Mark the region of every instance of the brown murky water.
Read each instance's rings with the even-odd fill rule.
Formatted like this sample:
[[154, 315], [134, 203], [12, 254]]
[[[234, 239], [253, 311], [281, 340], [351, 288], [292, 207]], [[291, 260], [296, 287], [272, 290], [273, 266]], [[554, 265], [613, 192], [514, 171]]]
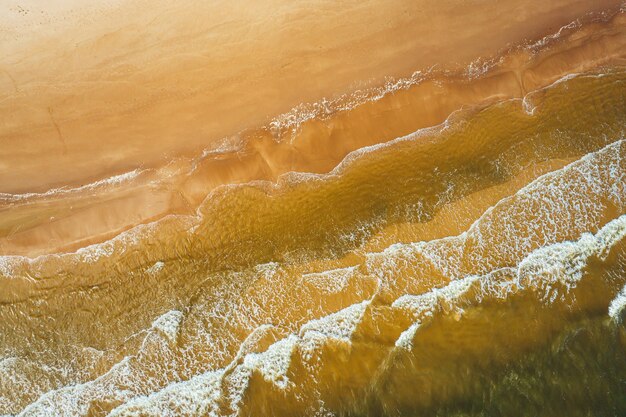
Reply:
[[[619, 15], [610, 21], [577, 29], [567, 43], [532, 53], [527, 49], [508, 56], [516, 65], [503, 64], [474, 77], [438, 73], [377, 94], [345, 97], [319, 106], [336, 106], [327, 115], [314, 106], [291, 113], [303, 119], [276, 118], [272, 129], [251, 130], [243, 146], [173, 160], [162, 168], [139, 169], [128, 175], [79, 187], [26, 194], [4, 193], [0, 222], [4, 255], [0, 259], [0, 414], [27, 416], [555, 416], [618, 416], [626, 414], [626, 74], [622, 59], [625, 33]], [[162, 199], [162, 215], [137, 214], [139, 224], [119, 235], [121, 212]], [[82, 239], [95, 234], [86, 219], [105, 218], [99, 226], [117, 236], [86, 247]], [[53, 253], [43, 238], [53, 236], [78, 246], [75, 252]], [[84, 218], [68, 211], [69, 205], [82, 206]], [[66, 220], [65, 229], [48, 218], [52, 215]], [[433, 114], [420, 113], [431, 102]]]

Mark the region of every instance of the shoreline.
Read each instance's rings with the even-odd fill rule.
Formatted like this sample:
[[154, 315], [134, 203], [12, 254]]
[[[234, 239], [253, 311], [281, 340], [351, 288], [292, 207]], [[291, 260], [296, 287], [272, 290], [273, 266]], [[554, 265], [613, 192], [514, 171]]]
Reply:
[[[169, 214], [157, 220], [135, 226], [104, 241], [80, 246], [74, 251], [33, 256], [13, 255], [0, 256], [0, 271], [7, 277], [14, 277], [15, 290], [19, 293], [22, 286], [31, 287], [31, 282], [19, 282], [35, 277], [38, 284], [56, 286], [56, 275], [74, 268], [85, 269], [86, 277], [97, 278], [88, 270], [112, 267], [120, 263], [147, 267], [156, 260], [176, 259], [181, 256], [192, 258], [198, 256], [215, 258], [227, 254], [232, 243], [245, 238], [239, 232], [247, 233], [250, 225], [239, 225], [232, 216], [240, 216], [250, 204], [263, 208], [263, 213], [258, 212], [261, 224], [271, 224], [273, 216], [290, 225], [293, 220], [281, 216], [302, 192], [310, 193], [315, 200], [332, 188], [362, 180], [361, 176], [379, 170], [381, 162], [392, 160], [403, 154], [402, 149], [412, 149], [410, 154], [422, 159], [421, 153], [453, 146], [466, 147], [464, 135], [476, 135], [475, 129], [468, 131], [472, 124], [489, 125], [503, 115], [513, 113], [517, 124], [531, 126], [558, 109], [558, 97], [566, 91], [569, 96], [577, 84], [603, 83], [605, 79], [623, 80], [624, 72], [623, 68], [615, 73], [585, 74], [564, 77], [549, 87], [524, 96], [539, 104], [539, 111], [527, 109], [521, 99], [504, 100], [479, 110], [463, 112], [463, 117], [450, 117], [447, 122], [383, 143], [359, 149], [352, 153], [330, 172], [325, 174], [294, 173], [281, 176], [277, 182], [261, 181], [221, 186], [214, 190], [192, 214]], [[465, 220], [457, 218], [436, 233], [454, 230], [454, 223], [469, 225], [474, 211], [482, 212], [480, 208], [485, 202], [470, 202], [483, 191], [495, 198], [521, 178], [529, 179], [561, 167], [588, 152], [593, 152], [623, 137], [623, 132], [616, 135], [580, 137], [579, 131], [571, 138], [575, 141], [562, 141], [558, 147], [565, 147], [554, 154], [544, 144], [543, 156], [529, 154], [526, 163], [502, 160], [504, 171], [486, 181], [484, 191], [478, 185], [474, 192], [466, 190], [456, 197], [445, 197], [446, 202], [425, 218], [397, 219], [363, 225], [373, 233], [358, 245], [374, 250], [389, 239], [402, 241], [428, 239], [444, 220], [457, 209], [469, 216]], [[238, 264], [236, 258], [229, 254], [223, 262], [216, 259], [209, 261], [219, 270], [235, 260], [234, 268], [246, 267]], [[581, 94], [579, 107], [586, 108], [590, 104], [589, 97]], [[503, 136], [505, 148], [517, 140]], [[476, 144], [485, 151], [495, 144]], [[427, 159], [420, 162], [421, 170], [428, 174], [429, 168], [422, 165]], [[267, 202], [279, 212], [271, 215]], [[407, 230], [421, 230], [418, 238]], [[285, 262], [301, 262], [297, 257], [293, 259], [285, 258]], [[524, 146], [535, 147], [536, 140], [532, 140]], [[453, 158], [467, 159], [467, 155], [457, 154]], [[351, 194], [358, 192], [359, 187], [353, 184]], [[467, 211], [467, 203], [479, 205]], [[325, 255], [318, 253], [325, 261], [334, 262]], [[235, 235], [223, 228], [239, 230]], [[405, 175], [395, 167], [395, 175]], [[495, 124], [494, 129], [509, 128]], [[267, 229], [269, 239], [275, 233]], [[227, 219], [219, 218], [226, 213]], [[313, 230], [305, 233], [317, 233]], [[343, 258], [336, 261], [343, 263]]]
[[105, 179], [97, 181], [98, 186], [82, 185], [85, 191], [65, 192], [60, 196], [42, 194], [19, 200], [0, 197], [0, 254], [32, 257], [44, 254], [73, 251], [91, 244], [103, 242], [138, 225], [155, 221], [171, 214], [193, 214], [210, 192], [224, 184], [238, 184], [261, 180], [276, 182], [282, 175], [291, 172], [328, 173], [351, 152], [364, 147], [386, 142], [426, 127], [437, 125], [459, 109], [478, 108], [500, 101], [527, 96], [529, 91], [539, 90], [572, 73], [594, 71], [606, 66], [625, 64], [623, 34], [626, 30], [626, 16], [618, 11], [609, 22], [583, 24], [570, 30], [559, 29], [559, 37], [547, 35], [547, 40], [538, 51], [516, 46], [479, 77], [467, 78], [468, 70], [461, 71], [461, 76], [435, 74], [386, 93], [376, 100], [363, 102], [346, 110], [331, 111], [324, 117], [311, 118], [277, 135], [271, 125], [241, 133], [238, 137], [245, 147], [232, 152], [216, 153], [194, 158], [177, 157], [161, 168], [144, 168], [135, 178], [110, 184]]
[[[43, 192], [52, 188], [75, 187], [139, 168], [159, 168], [175, 157], [192, 157], [226, 137], [250, 129], [262, 128], [276, 116], [305, 103], [315, 103], [370, 86], [382, 85], [388, 77], [400, 79], [435, 66], [438, 71], [464, 71], [478, 59], [494, 58], [515, 44], [540, 42], [574, 21], [605, 19], [619, 10], [621, 2], [605, 0], [595, 3], [559, 0], [548, 5], [535, 0], [518, 5], [502, 4], [497, 17], [485, 13], [479, 2], [460, 7], [456, 2], [428, 1], [406, 4], [401, 1], [383, 8], [376, 3], [325, 5], [324, 14], [310, 12], [317, 9], [314, 1], [297, 6], [274, 0], [248, 11], [228, 2], [202, 6], [202, 1], [167, 9], [168, 14], [161, 17], [165, 1], [150, 1], [153, 10], [144, 10], [145, 16], [124, 15], [142, 4], [142, 0], [117, 0], [118, 5], [107, 13], [93, 12], [103, 20], [87, 24], [77, 17], [65, 17], [62, 29], [47, 34], [45, 25], [25, 38], [7, 39], [0, 49], [7, 58], [0, 84], [0, 111], [7, 119], [0, 127], [0, 142], [6, 150], [0, 164], [0, 193]], [[145, 20], [156, 14], [155, 21], [144, 28], [123, 25], [118, 19]], [[248, 33], [236, 28], [249, 20], [258, 24]], [[300, 50], [312, 41], [319, 48]], [[484, 24], [478, 28], [468, 29], [468, 22]], [[454, 33], [454, 27], [463, 27], [464, 34]], [[198, 22], [207, 13], [210, 20]], [[9, 12], [0, 10], [0, 19]], [[46, 176], [37, 171], [46, 167]], [[516, 16], [513, 22], [503, 16]]]
[[180, 3], [162, 0], [6, 0], [0, 9], [0, 188], [0, 416], [62, 415], [81, 416], [341, 416], [626, 415], [623, 381], [626, 374], [626, 3], [609, 0], [502, 1], [482, 0], [297, 0], [190, 0]]

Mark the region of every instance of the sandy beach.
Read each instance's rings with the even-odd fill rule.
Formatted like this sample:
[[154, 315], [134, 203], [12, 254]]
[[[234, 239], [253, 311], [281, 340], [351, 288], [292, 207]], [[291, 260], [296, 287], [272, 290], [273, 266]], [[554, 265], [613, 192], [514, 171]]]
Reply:
[[626, 416], [626, 78], [626, 9], [623, 2], [604, 0], [507, 1], [461, 0], [324, 1], [7, 0], [0, 5], [0, 276], [0, 417], [353, 417]]
[[[156, 2], [136, 13], [143, 3], [130, 1], [112, 5], [103, 12], [101, 5], [81, 5], [76, 13], [67, 3], [10, 7], [4, 13], [8, 28], [2, 47], [5, 58], [1, 110], [5, 121], [0, 127], [0, 253], [30, 255], [72, 250], [110, 238], [123, 231], [172, 213], [192, 213], [215, 186], [276, 178], [287, 171], [328, 173], [351, 151], [441, 123], [455, 110], [521, 96], [548, 85], [564, 75], [624, 61], [625, 18], [613, 15], [619, 2], [504, 3], [496, 16], [490, 16], [481, 3], [397, 2], [381, 7], [375, 3], [259, 3], [251, 8], [228, 2], [172, 7]], [[20, 31], [18, 11], [32, 30]], [[54, 189], [75, 190], [70, 193], [55, 193]], [[47, 30], [33, 30], [35, 22]]]

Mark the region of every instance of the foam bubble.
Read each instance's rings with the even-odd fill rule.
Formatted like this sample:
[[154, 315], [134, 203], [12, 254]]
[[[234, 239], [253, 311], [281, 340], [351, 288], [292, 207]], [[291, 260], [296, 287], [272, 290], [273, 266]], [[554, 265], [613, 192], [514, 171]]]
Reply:
[[156, 319], [152, 324], [152, 328], [161, 334], [171, 343], [176, 343], [178, 336], [178, 332], [180, 324], [183, 318], [183, 313], [177, 310], [173, 310], [164, 314]]
[[73, 188], [65, 187], [56, 188], [40, 193], [28, 193], [18, 194], [0, 193], [0, 200], [17, 201], [31, 199], [78, 193], [108, 186], [114, 186], [134, 180], [142, 174], [146, 172], [145, 170], [137, 169], [125, 173], [102, 179], [82, 186]]
[[622, 289], [617, 295], [611, 302], [609, 306], [608, 311], [609, 316], [616, 322], [621, 322], [622, 313], [626, 307], [626, 284]]
[[147, 269], [146, 270], [147, 273], [151, 275], [155, 275], [157, 274], [164, 268], [165, 264], [165, 263], [161, 261], [156, 261], [152, 266]]

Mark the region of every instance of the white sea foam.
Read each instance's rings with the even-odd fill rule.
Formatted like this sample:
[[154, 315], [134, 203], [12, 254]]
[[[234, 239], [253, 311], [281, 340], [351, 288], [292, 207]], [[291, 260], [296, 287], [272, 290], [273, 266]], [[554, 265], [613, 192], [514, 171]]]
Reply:
[[165, 417], [181, 417], [204, 416], [217, 417], [219, 413], [217, 402], [222, 397], [222, 392], [220, 388], [220, 383], [223, 377], [223, 372], [208, 372], [186, 381], [178, 382], [169, 385], [163, 389], [149, 395], [136, 398], [116, 408], [110, 413], [108, 417], [126, 417], [151, 415]]
[[[575, 288], [584, 276], [584, 270], [590, 258], [595, 257], [604, 261], [612, 247], [626, 238], [626, 214], [608, 223], [595, 234], [585, 233], [576, 241], [561, 242], [537, 249], [524, 258], [516, 268], [508, 267], [480, 276], [471, 275], [451, 282], [442, 288], [435, 288], [423, 294], [417, 295], [403, 295], [393, 302], [392, 307], [410, 311], [417, 321], [399, 336], [395, 346], [409, 349], [422, 321], [441, 312], [462, 314], [464, 306], [477, 304], [486, 298], [499, 298], [504, 299], [515, 293], [529, 290], [535, 292], [538, 299], [546, 303], [553, 303], [558, 300], [564, 301], [569, 292]], [[626, 304], [626, 288], [614, 299], [609, 308], [609, 315], [615, 319]], [[472, 295], [466, 300], [461, 299], [471, 291]]]
[[608, 311], [609, 317], [615, 321], [620, 323], [621, 319], [622, 313], [626, 307], [626, 284], [622, 289], [617, 295], [611, 302], [609, 306]]
[[477, 79], [481, 77], [487, 73], [493, 68], [500, 64], [504, 61], [504, 54], [498, 58], [491, 58], [487, 59], [483, 58], [479, 58], [471, 62], [467, 67], [465, 71], [465, 75], [469, 80], [473, 80]]
[[450, 307], [454, 308], [454, 303], [461, 295], [466, 293], [470, 288], [479, 278], [475, 276], [471, 276], [466, 278], [452, 281], [444, 287], [440, 288], [435, 288], [423, 294], [417, 295], [406, 294], [398, 298], [392, 303], [392, 307], [412, 311], [414, 315], [423, 315], [432, 317], [441, 308]]
[[582, 26], [581, 20], [577, 19], [563, 26], [555, 33], [546, 36], [533, 43], [525, 45], [525, 48], [535, 51], [544, 48], [552, 43], [557, 40], [560, 39], [564, 32], [567, 32]]
[[[330, 340], [339, 340], [350, 344], [350, 338], [363, 315], [369, 302], [365, 301], [318, 320], [311, 321], [302, 326], [298, 335], [293, 334], [274, 343], [264, 352], [254, 352], [246, 353], [241, 360], [238, 355], [228, 367], [198, 375], [187, 381], [173, 383], [161, 390], [146, 396], [136, 398], [114, 410], [109, 416], [135, 416], [148, 414], [189, 416], [208, 415], [212, 416], [223, 415], [219, 412], [218, 400], [227, 399], [235, 415], [241, 404], [253, 373], [258, 372], [266, 381], [283, 390], [289, 388], [288, 372], [293, 355], [300, 351], [305, 361], [310, 359], [312, 350], [318, 349]], [[172, 414], [170, 410], [175, 410], [176, 414]]]
[[418, 71], [414, 72], [411, 76], [397, 79], [388, 79], [383, 86], [374, 88], [359, 90], [330, 99], [325, 97], [316, 102], [300, 104], [286, 113], [281, 114], [269, 123], [269, 128], [276, 138], [280, 139], [285, 132], [290, 131], [295, 132], [304, 123], [313, 119], [324, 119], [333, 114], [338, 112], [351, 110], [365, 103], [379, 100], [388, 94], [408, 88], [419, 83], [425, 79], [425, 73], [430, 73], [432, 68], [426, 72]]
[[0, 200], [16, 201], [60, 195], [64, 196], [68, 194], [78, 193], [108, 186], [113, 186], [128, 182], [138, 177], [147, 170], [136, 169], [128, 172], [103, 179], [77, 187], [64, 187], [56, 188], [40, 193], [28, 193], [18, 194], [0, 193]]
[[[464, 264], [471, 263], [476, 271], [487, 271], [506, 266], [500, 259], [520, 259], [529, 254], [538, 247], [550, 245], [559, 241], [563, 233], [582, 233], [595, 227], [599, 223], [608, 204], [620, 210], [626, 210], [626, 172], [623, 168], [623, 154], [626, 148], [626, 141], [620, 140], [596, 152], [589, 154], [559, 170], [545, 174], [512, 195], [503, 199], [480, 216], [467, 231], [459, 235], [431, 241], [392, 245], [381, 253], [374, 253], [367, 256], [368, 270], [381, 280], [383, 287], [394, 283], [388, 279], [390, 272], [426, 263], [451, 279], [457, 279], [465, 274]], [[469, 244], [474, 250], [466, 251]]]
[[339, 293], [345, 288], [346, 288], [350, 279], [353, 275], [357, 268], [358, 267], [350, 267], [306, 274], [302, 275], [301, 280], [302, 282], [313, 286], [319, 290], [328, 293]]
[[357, 326], [361, 321], [369, 302], [364, 300], [363, 302], [352, 305], [336, 313], [331, 314], [319, 319], [309, 321], [300, 328], [299, 336], [303, 339], [315, 339], [319, 334], [325, 339], [329, 338], [349, 341]]
[[161, 334], [171, 343], [176, 343], [178, 336], [178, 330], [181, 322], [183, 318], [183, 313], [177, 310], [173, 310], [164, 314], [156, 319], [152, 324], [152, 328], [157, 331]]
[[156, 261], [152, 266], [147, 269], [146, 270], [147, 273], [151, 275], [156, 275], [164, 268], [165, 264], [165, 263], [161, 261]]
[[413, 349], [413, 340], [421, 324], [421, 321], [417, 321], [404, 331], [401, 334], [398, 338], [395, 343], [395, 347], [410, 351]]
[[287, 388], [289, 381], [286, 375], [290, 365], [292, 356], [296, 347], [298, 338], [294, 335], [290, 336], [271, 345], [265, 352], [247, 354], [243, 362], [243, 367], [253, 371], [257, 371], [261, 373], [266, 381], [271, 382], [281, 389]]

